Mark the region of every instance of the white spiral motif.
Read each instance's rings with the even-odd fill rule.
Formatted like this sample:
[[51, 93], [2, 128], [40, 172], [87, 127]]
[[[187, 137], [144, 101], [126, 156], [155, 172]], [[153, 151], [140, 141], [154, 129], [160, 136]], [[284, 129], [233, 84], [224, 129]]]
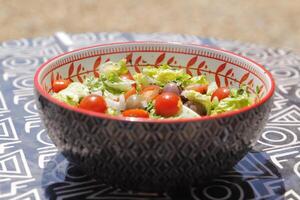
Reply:
[[297, 136], [294, 132], [289, 129], [283, 127], [271, 126], [267, 126], [264, 130], [261, 137], [258, 141], [258, 143], [268, 146], [272, 147], [285, 145], [289, 144], [293, 144], [297, 142], [298, 141], [298, 137]]
[[87, 177], [87, 175], [85, 173], [81, 172], [79, 168], [77, 166], [73, 165], [68, 165], [67, 169], [66, 170], [66, 177], [73, 179], [73, 180], [80, 179]]
[[86, 181], [95, 182], [95, 180], [90, 179], [86, 174], [81, 171], [79, 167], [69, 163], [64, 157], [62, 154], [56, 154], [47, 164], [45, 169], [44, 170], [45, 177], [46, 175], [49, 183], [49, 181], [56, 182], [61, 182], [68, 181], [75, 182]]
[[127, 41], [129, 40], [125, 37], [123, 33], [118, 32], [106, 33], [108, 32], [104, 32], [102, 33], [96, 34], [98, 38], [98, 42], [106, 42], [106, 44], [108, 40], [110, 42], [121, 41]]
[[300, 99], [300, 88], [298, 88], [295, 92], [296, 97]]
[[228, 200], [230, 199], [243, 200], [245, 195], [242, 187], [236, 183], [221, 179], [216, 179], [212, 181], [214, 182], [209, 183], [209, 185], [205, 187], [200, 189], [194, 188], [192, 188], [191, 193], [193, 199], [198, 200], [206, 199], [211, 200]]
[[273, 68], [269, 71], [273, 74], [272, 75], [277, 79], [275, 80], [280, 80], [284, 79], [284, 80], [292, 78], [299, 78], [299, 71], [296, 69], [292, 67], [282, 66], [278, 66]]
[[36, 102], [35, 100], [32, 100], [28, 102], [24, 105], [24, 109], [26, 112], [35, 116], [38, 116], [39, 115], [37, 107]]
[[293, 168], [295, 174], [300, 178], [300, 161], [296, 163]]
[[248, 45], [246, 48], [241, 48], [239, 53], [244, 56], [253, 59], [253, 60], [262, 64], [264, 64], [263, 62], [267, 59], [269, 55], [267, 53], [265, 50], [256, 46], [252, 46], [251, 44], [250, 48]]
[[[209, 186], [205, 188], [204, 188], [203, 192], [204, 196], [210, 199], [219, 200], [225, 200], [229, 198], [232, 194], [231, 190], [227, 186], [221, 185], [211, 185], [213, 186]], [[223, 196], [219, 196], [219, 195], [223, 193]], [[215, 193], [216, 189], [218, 192], [219, 193]]]
[[32, 75], [22, 75], [24, 76], [19, 76], [19, 77], [13, 80], [13, 85], [15, 88], [22, 89], [29, 89], [33, 88], [33, 80]]
[[213, 44], [211, 45], [218, 47], [218, 48], [222, 48], [228, 50], [233, 51], [237, 53], [241, 52], [238, 50], [243, 47], [241, 46], [245, 44], [243, 44], [238, 41], [233, 41], [223, 40], [212, 37], [210, 39], [209, 37], [209, 42]]
[[19, 57], [9, 57], [3, 60], [1, 64], [2, 64], [3, 68], [5, 73], [12, 74], [31, 74], [33, 77], [33, 74], [36, 70], [39, 65], [40, 65], [40, 61], [36, 58], [32, 57], [28, 57], [22, 56], [24, 57], [17, 56]]
[[34, 38], [32, 41], [32, 45], [35, 47], [45, 47], [55, 43], [54, 37], [36, 37], [38, 38]]
[[72, 41], [78, 45], [79, 44], [91, 44], [97, 41], [97, 38], [95, 34], [91, 33], [87, 33], [83, 34], [77, 34], [71, 35], [71, 37]]
[[37, 58], [29, 57], [24, 57], [18, 56], [20, 57], [12, 57], [8, 58], [3, 61], [2, 60], [2, 65], [8, 67], [27, 67], [32, 66], [37, 67], [39, 64], [39, 60]]
[[54, 146], [54, 145], [50, 139], [46, 131], [46, 129], [42, 129], [42, 130], [38, 132], [36, 137], [39, 142], [48, 146]]
[[12, 40], [3, 42], [0, 44], [2, 48], [3, 47], [7, 49], [25, 48], [29, 46], [29, 40], [25, 39], [22, 39], [18, 40]]

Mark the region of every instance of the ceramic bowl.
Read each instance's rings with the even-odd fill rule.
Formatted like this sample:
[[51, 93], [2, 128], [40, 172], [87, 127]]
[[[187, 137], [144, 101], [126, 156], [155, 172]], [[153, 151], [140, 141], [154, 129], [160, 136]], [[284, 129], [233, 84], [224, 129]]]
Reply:
[[[274, 92], [274, 82], [269, 72], [262, 66], [246, 58], [227, 51], [199, 45], [157, 42], [127, 42], [92, 46], [65, 53], [47, 61], [36, 72], [34, 82], [38, 104], [45, 126], [52, 141], [69, 160], [81, 166], [85, 172], [105, 183], [123, 188], [146, 191], [166, 191], [198, 184], [207, 179], [218, 175], [223, 171], [232, 167], [251, 149], [259, 137], [268, 117], [272, 103], [272, 96]], [[81, 82], [86, 76], [99, 76], [98, 70], [105, 61], [117, 61], [127, 57], [129, 72], [140, 72], [143, 67], [150, 65], [157, 66], [166, 62], [172, 67], [184, 69], [188, 74], [195, 75], [205, 74], [211, 81], [215, 81], [220, 86], [237, 87], [243, 84], [247, 84], [250, 90], [259, 92], [260, 101], [249, 107], [215, 116], [208, 116], [199, 118], [163, 120], [149, 119], [136, 119], [110, 116], [77, 109], [56, 100], [49, 95], [54, 80], [63, 78]]]

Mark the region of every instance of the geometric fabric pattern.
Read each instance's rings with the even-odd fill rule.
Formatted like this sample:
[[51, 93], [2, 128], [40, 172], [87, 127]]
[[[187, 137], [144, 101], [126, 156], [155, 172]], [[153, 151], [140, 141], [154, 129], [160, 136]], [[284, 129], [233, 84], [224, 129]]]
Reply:
[[[150, 34], [110, 33], [93, 33], [71, 34], [62, 32], [46, 37], [8, 41], [0, 43], [0, 199], [156, 199], [273, 199], [300, 199], [300, 104], [300, 55], [288, 50], [269, 48], [252, 44], [198, 37], [189, 35], [156, 33]], [[55, 55], [81, 47], [94, 44], [127, 41], [138, 41], [141, 40], [172, 41], [200, 44], [226, 49], [250, 58], [266, 67], [273, 75], [277, 84], [270, 115], [258, 141], [250, 151], [232, 168], [211, 180], [203, 182], [197, 187], [192, 187], [184, 194], [162, 193], [152, 193], [128, 191], [105, 184], [100, 180], [95, 180], [73, 163], [68, 162], [63, 155], [59, 153], [48, 136], [37, 110], [34, 100], [33, 85], [33, 74], [39, 65]], [[167, 147], [161, 147], [163, 152]]]

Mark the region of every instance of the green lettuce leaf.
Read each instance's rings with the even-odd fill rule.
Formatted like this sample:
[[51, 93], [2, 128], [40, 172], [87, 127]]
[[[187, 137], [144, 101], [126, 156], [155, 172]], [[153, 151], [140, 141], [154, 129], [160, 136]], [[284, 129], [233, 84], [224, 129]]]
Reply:
[[124, 59], [123, 59], [118, 62], [113, 62], [111, 61], [107, 62], [100, 66], [100, 72], [105, 75], [107, 79], [112, 75], [110, 74], [115, 74], [119, 76], [123, 74], [126, 74], [128, 71], [126, 64], [126, 60]]
[[142, 86], [146, 86], [150, 84], [149, 80], [148, 79], [144, 74], [140, 73], [137, 73], [133, 75], [133, 77], [136, 83], [136, 88], [139, 92], [141, 90]]
[[242, 108], [246, 106], [248, 106], [252, 104], [250, 98], [246, 96], [241, 95], [237, 97], [232, 97], [226, 98], [221, 100], [217, 106], [212, 110], [211, 114], [217, 114], [229, 111], [231, 111]]
[[89, 95], [89, 90], [87, 86], [79, 82], [73, 82], [66, 88], [57, 93], [52, 94], [53, 97], [70, 105], [74, 105], [73, 106], [78, 104], [82, 98], [88, 95]]
[[107, 80], [103, 81], [105, 89], [106, 89], [111, 92], [114, 93], [120, 93], [125, 92], [131, 89], [132, 88], [132, 84], [136, 83], [135, 82], [131, 80], [120, 79], [117, 81], [113, 81]]
[[206, 77], [207, 76], [201, 75], [199, 76], [195, 76], [189, 79], [188, 79], [184, 82], [183, 83], [183, 87], [185, 87], [189, 85], [196, 84], [207, 85], [209, 83]]
[[176, 82], [180, 84], [190, 79], [191, 77], [190, 75], [186, 74], [183, 70], [179, 69], [173, 69], [167, 65], [163, 65], [157, 68], [153, 67], [147, 67], [143, 69], [142, 73], [150, 79], [147, 80], [149, 80], [153, 83], [163, 87], [165, 85], [168, 83], [172, 82]]
[[73, 101], [73, 99], [67, 96], [65, 96], [61, 94], [57, 93], [53, 93], [52, 96], [53, 97], [59, 100], [60, 101], [61, 101], [68, 104], [72, 106], [77, 106], [78, 104], [78, 102]]
[[131, 85], [135, 83], [134, 81], [126, 79], [121, 79], [120, 76], [129, 72], [126, 66], [126, 61], [123, 59], [116, 63], [112, 62], [108, 62], [104, 64], [99, 68], [103, 71], [101, 71], [100, 81], [102, 82], [103, 88], [104, 89], [114, 94], [122, 93], [127, 91], [131, 89]]
[[87, 78], [86, 78], [83, 83], [86, 87], [87, 86], [91, 93], [98, 92], [103, 92], [104, 88], [103, 82], [102, 82], [100, 78], [97, 78], [92, 76]]
[[[217, 114], [225, 112], [230, 111], [236, 110], [250, 105], [254, 103], [255, 95], [253, 95], [249, 92], [248, 91], [247, 85], [241, 85], [240, 88], [234, 88], [230, 89], [230, 97], [223, 99], [214, 107], [211, 114]], [[216, 99], [215, 97], [214, 101]]]
[[230, 89], [230, 96], [233, 97], [237, 97], [241, 95], [248, 97], [249, 97], [250, 92], [249, 94], [248, 90], [247, 85], [244, 84], [239, 87], [241, 88], [234, 88]]
[[120, 115], [120, 112], [112, 108], [108, 107], [106, 113], [110, 115], [116, 116]]

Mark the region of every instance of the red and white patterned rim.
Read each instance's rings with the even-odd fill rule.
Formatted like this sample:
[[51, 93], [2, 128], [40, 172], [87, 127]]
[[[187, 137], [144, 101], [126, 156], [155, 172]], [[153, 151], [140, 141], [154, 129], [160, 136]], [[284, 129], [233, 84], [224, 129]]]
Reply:
[[200, 47], [212, 50], [216, 50], [232, 56], [246, 60], [261, 69], [270, 80], [271, 86], [266, 95], [256, 103], [241, 109], [220, 114], [213, 116], [207, 116], [195, 118], [171, 119], [155, 119], [133, 118], [129, 118], [118, 116], [111, 116], [106, 114], [89, 111], [76, 108], [77, 107], [70, 106], [52, 97], [48, 92], [44, 90], [39, 80], [41, 72], [48, 64], [64, 56], [73, 54], [80, 51], [85, 50], [91, 49], [97, 47], [104, 47], [112, 45], [123, 44], [152, 44], [150, 43], [159, 44], [175, 44], [179, 45], [180, 43], [149, 41], [139, 41], [137, 42], [124, 42], [104, 44], [90, 46], [78, 49], [68, 52], [59, 55], [49, 60], [40, 66], [37, 70], [34, 77], [34, 83], [35, 87], [40, 94], [51, 102], [56, 104], [66, 109], [81, 113], [92, 116], [107, 119], [123, 121], [160, 123], [175, 123], [194, 122], [208, 120], [213, 120], [219, 118], [224, 118], [228, 117], [245, 112], [249, 110], [257, 107], [263, 104], [271, 98], [274, 93], [275, 89], [275, 83], [273, 78], [270, 72], [266, 70], [263, 66], [248, 58], [234, 53], [226, 50], [211, 47], [202, 45], [192, 44], [183, 44], [186, 45], [196, 47]]

